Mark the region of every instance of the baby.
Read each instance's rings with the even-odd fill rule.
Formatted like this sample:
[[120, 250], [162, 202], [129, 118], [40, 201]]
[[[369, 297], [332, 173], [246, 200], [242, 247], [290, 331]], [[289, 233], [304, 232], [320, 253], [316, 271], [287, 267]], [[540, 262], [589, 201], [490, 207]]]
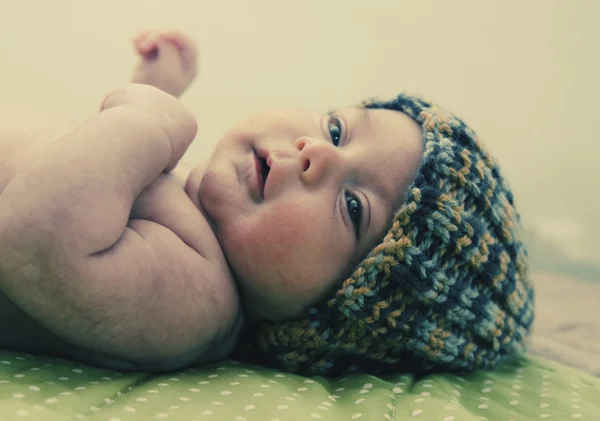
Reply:
[[234, 355], [240, 359], [302, 373], [329, 375], [358, 370], [376, 373], [393, 371], [466, 370], [495, 367], [505, 356], [524, 351], [533, 317], [533, 290], [527, 276], [525, 248], [520, 239], [520, 224], [510, 191], [496, 164], [463, 121], [423, 100], [405, 94], [388, 101], [372, 101], [326, 114], [301, 110], [271, 110], [237, 124], [222, 137], [207, 164], [184, 170], [178, 163], [195, 136], [196, 120], [177, 98], [194, 78], [196, 58], [194, 44], [180, 32], [142, 33], [135, 43], [142, 60], [133, 75], [133, 84], [115, 90], [104, 99], [100, 113], [58, 139], [28, 134], [17, 125], [0, 129], [0, 346], [7, 348], [58, 355], [121, 370], [169, 371]]

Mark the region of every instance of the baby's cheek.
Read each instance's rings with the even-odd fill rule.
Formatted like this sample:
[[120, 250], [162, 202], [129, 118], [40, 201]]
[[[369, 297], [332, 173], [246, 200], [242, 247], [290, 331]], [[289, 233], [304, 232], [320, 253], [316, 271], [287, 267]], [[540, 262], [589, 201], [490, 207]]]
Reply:
[[287, 293], [298, 297], [302, 296], [308, 299], [325, 288], [328, 281], [337, 279], [349, 256], [349, 251], [343, 240], [336, 231], [328, 214], [313, 207], [296, 205], [292, 206], [274, 206], [274, 215], [269, 224], [267, 220], [262, 228], [263, 232], [268, 232], [268, 240], [266, 240], [275, 266], [278, 271], [276, 278], [280, 280], [279, 287]]

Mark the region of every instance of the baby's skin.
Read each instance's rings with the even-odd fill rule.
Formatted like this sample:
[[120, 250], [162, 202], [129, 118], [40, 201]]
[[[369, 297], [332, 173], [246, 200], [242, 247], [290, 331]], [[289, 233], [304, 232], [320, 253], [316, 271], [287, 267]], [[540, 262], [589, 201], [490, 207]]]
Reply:
[[308, 308], [329, 295], [383, 236], [415, 173], [423, 151], [420, 127], [402, 112], [351, 107], [327, 114], [304, 110], [276, 109], [254, 115], [231, 128], [219, 141], [208, 163], [185, 168], [178, 164], [196, 134], [196, 120], [177, 98], [196, 76], [196, 47], [183, 33], [154, 31], [141, 34], [133, 42], [141, 59], [131, 78], [132, 82], [106, 95], [99, 113], [75, 128], [29, 116], [20, 118], [3, 110], [4, 123], [0, 127], [0, 347], [66, 357], [92, 364], [123, 370], [167, 371], [228, 357], [245, 319], [282, 320], [304, 316]]
[[237, 291], [225, 258], [209, 224], [199, 208], [187, 196], [181, 179], [171, 173], [195, 136], [196, 121], [189, 111], [174, 97], [152, 86], [133, 84], [115, 90], [104, 99], [99, 113], [70, 132], [51, 141], [58, 128], [44, 132], [27, 130], [42, 122], [25, 119], [0, 128], [0, 265], [1, 299], [0, 340], [3, 348], [55, 354], [113, 368], [162, 371], [225, 357], [231, 350], [241, 323]]

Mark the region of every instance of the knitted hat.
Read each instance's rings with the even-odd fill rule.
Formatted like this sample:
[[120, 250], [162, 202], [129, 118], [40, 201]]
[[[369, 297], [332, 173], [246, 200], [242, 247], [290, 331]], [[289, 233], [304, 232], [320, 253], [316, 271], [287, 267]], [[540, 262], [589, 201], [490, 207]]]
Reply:
[[250, 322], [245, 328], [235, 353], [238, 359], [303, 374], [332, 375], [355, 371], [382, 373], [397, 371], [421, 372], [436, 371], [462, 371], [493, 368], [506, 356], [524, 351], [533, 319], [534, 291], [527, 272], [527, 253], [521, 237], [520, 217], [514, 207], [513, 196], [494, 159], [489, 155], [472, 130], [460, 119], [421, 99], [406, 94], [387, 102], [371, 101], [362, 104], [367, 108], [383, 108], [404, 112], [421, 126], [424, 145], [424, 153], [414, 180], [383, 239], [327, 299], [309, 309], [303, 318], [284, 322]]

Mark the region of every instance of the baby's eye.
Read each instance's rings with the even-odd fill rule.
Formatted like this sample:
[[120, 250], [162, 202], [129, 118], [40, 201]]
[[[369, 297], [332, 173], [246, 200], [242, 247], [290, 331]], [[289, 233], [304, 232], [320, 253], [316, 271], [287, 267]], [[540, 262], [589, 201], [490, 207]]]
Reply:
[[346, 205], [348, 213], [354, 225], [356, 236], [358, 240], [359, 235], [362, 216], [362, 205], [360, 199], [356, 196], [350, 192], [346, 191], [345, 193]]
[[331, 140], [334, 146], [339, 146], [339, 143], [342, 137], [342, 124], [339, 118], [335, 115], [331, 115], [328, 122], [328, 130], [331, 137]]

